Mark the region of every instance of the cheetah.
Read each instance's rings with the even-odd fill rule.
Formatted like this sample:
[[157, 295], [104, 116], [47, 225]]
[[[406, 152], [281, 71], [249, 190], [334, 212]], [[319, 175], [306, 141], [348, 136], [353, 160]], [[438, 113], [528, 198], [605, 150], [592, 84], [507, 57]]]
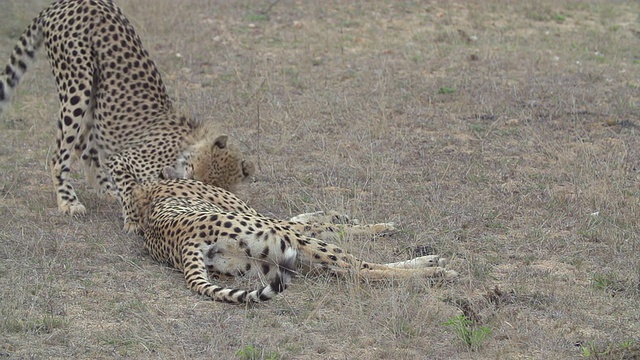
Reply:
[[[192, 161], [215, 161], [215, 154], [223, 153], [229, 161], [238, 161], [232, 166], [241, 170], [239, 177], [248, 179], [254, 172], [253, 162], [244, 159], [235, 148], [228, 146], [226, 136], [214, 138], [203, 122], [180, 115], [175, 111], [155, 64], [150, 58], [134, 28], [119, 8], [111, 0], [59, 0], [42, 10], [22, 34], [11, 55], [9, 63], [0, 74], [0, 112], [6, 105], [39, 48], [44, 45], [57, 86], [60, 108], [57, 123], [56, 148], [51, 159], [51, 173], [57, 196], [58, 209], [63, 213], [74, 215], [86, 214], [86, 208], [79, 200], [70, 181], [71, 160], [80, 159], [88, 182], [100, 195], [116, 197], [122, 206], [124, 228], [128, 233], [138, 230], [138, 216], [131, 198], [132, 187], [137, 183], [157, 181], [166, 166], [175, 166], [190, 167], [190, 172], [196, 180], [203, 174]], [[214, 184], [231, 190], [232, 184], [221, 182]]]
[[[446, 260], [434, 255], [420, 257], [405, 261], [385, 264], [377, 264], [361, 260], [335, 245], [320, 239], [326, 233], [351, 233], [358, 225], [345, 224], [339, 225], [274, 219], [259, 214], [230, 192], [192, 179], [170, 179], [134, 186], [133, 195], [140, 214], [145, 248], [154, 259], [183, 271], [188, 288], [213, 300], [234, 304], [255, 303], [269, 300], [286, 289], [295, 273], [326, 272], [343, 277], [353, 275], [366, 281], [415, 277], [454, 279], [458, 273], [444, 268]], [[254, 290], [244, 290], [216, 285], [209, 280], [209, 275], [231, 277], [260, 277], [269, 284]], [[371, 235], [385, 227], [365, 227]], [[360, 228], [356, 233], [362, 233]]]

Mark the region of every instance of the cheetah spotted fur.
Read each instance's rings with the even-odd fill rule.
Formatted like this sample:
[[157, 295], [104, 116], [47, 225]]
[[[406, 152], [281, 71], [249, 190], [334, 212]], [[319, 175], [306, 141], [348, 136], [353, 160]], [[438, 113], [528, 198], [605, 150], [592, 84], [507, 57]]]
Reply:
[[[309, 222], [273, 219], [259, 214], [230, 192], [192, 179], [170, 179], [136, 186], [133, 193], [141, 218], [145, 247], [153, 258], [183, 271], [187, 285], [193, 291], [217, 301], [235, 304], [267, 301], [287, 288], [293, 274], [303, 272], [327, 272], [341, 276], [353, 275], [364, 280], [400, 279], [414, 277], [454, 279], [457, 275], [456, 271], [444, 269], [446, 261], [435, 255], [418, 257], [410, 260], [385, 264], [378, 264], [361, 260], [335, 245], [320, 239], [335, 237], [339, 234], [362, 233], [374, 234], [394, 229], [392, 224], [377, 224], [372, 226], [347, 224], [313, 223], [316, 214], [303, 215]], [[267, 285], [251, 291], [215, 285], [210, 280], [209, 275], [234, 277], [245, 276], [262, 278]]]

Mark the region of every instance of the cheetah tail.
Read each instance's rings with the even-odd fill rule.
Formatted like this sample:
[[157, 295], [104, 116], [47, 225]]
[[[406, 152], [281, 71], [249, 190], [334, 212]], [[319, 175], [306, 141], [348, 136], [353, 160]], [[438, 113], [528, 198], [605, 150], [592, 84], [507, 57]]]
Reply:
[[255, 302], [260, 302], [269, 300], [276, 296], [277, 294], [283, 292], [288, 287], [295, 272], [295, 265], [297, 258], [297, 251], [293, 248], [287, 248], [278, 264], [279, 269], [275, 277], [274, 277], [269, 285], [261, 289], [248, 293], [247, 296], [248, 301]]
[[209, 289], [205, 290], [205, 294], [209, 296], [214, 300], [234, 304], [256, 303], [270, 300], [287, 288], [290, 283], [291, 279], [295, 272], [295, 265], [297, 258], [297, 250], [291, 248], [287, 248], [284, 253], [278, 264], [279, 268], [275, 276], [267, 286], [251, 291], [246, 291], [238, 289], [225, 288], [221, 288], [214, 285]]
[[39, 15], [23, 33], [20, 37], [11, 54], [10, 61], [3, 70], [0, 70], [0, 114], [10, 99], [14, 89], [16, 88], [19, 82], [26, 71], [28, 66], [35, 58], [35, 53], [42, 43], [43, 38], [41, 22], [42, 14]]

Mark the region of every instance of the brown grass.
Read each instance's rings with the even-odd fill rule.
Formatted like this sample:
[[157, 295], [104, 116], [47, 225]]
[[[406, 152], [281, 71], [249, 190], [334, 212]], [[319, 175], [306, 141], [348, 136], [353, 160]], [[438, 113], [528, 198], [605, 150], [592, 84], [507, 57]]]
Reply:
[[[76, 187], [90, 214], [79, 220], [58, 215], [46, 159], [53, 143], [56, 96], [45, 54], [24, 80], [0, 128], [0, 354], [24, 358], [246, 358], [321, 359], [638, 358], [640, 313], [639, 278], [640, 152], [638, 128], [640, 76], [638, 2], [544, 0], [530, 6], [515, 0], [491, 0], [479, 2], [307, 1], [281, 0], [266, 15], [267, 1], [217, 1], [119, 0], [160, 69], [170, 92], [185, 112], [213, 121], [245, 146], [261, 168], [255, 181], [239, 190], [239, 195], [263, 213], [280, 217], [320, 209], [341, 209], [365, 221], [397, 221], [402, 231], [387, 240], [346, 239], [343, 245], [364, 258], [377, 261], [406, 259], [414, 246], [429, 246], [455, 259], [450, 266], [463, 274], [458, 282], [437, 288], [422, 281], [370, 285], [325, 278], [297, 279], [290, 290], [273, 302], [249, 308], [212, 303], [189, 292], [180, 273], [152, 261], [143, 251], [140, 238], [122, 234], [118, 206], [98, 200], [80, 179]], [[16, 38], [46, 0], [0, 1], [0, 59], [7, 59]], [[463, 313], [493, 332], [473, 353], [444, 321]]]

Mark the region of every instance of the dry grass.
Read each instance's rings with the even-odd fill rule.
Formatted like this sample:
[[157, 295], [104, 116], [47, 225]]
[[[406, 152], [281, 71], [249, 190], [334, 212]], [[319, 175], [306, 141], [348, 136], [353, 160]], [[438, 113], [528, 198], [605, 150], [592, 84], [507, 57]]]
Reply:
[[[240, 142], [261, 166], [255, 182], [240, 189], [239, 195], [262, 212], [280, 217], [317, 209], [342, 209], [366, 221], [397, 221], [403, 230], [387, 240], [346, 239], [344, 246], [368, 260], [398, 260], [410, 257], [409, 249], [422, 244], [454, 257], [452, 267], [463, 274], [458, 283], [436, 288], [422, 281], [367, 285], [322, 278], [297, 279], [291, 289], [275, 301], [248, 309], [209, 302], [186, 289], [181, 274], [154, 262], [142, 251], [140, 238], [122, 234], [118, 206], [98, 201], [80, 180], [76, 189], [90, 210], [87, 218], [73, 219], [58, 215], [46, 159], [53, 143], [56, 98], [48, 64], [43, 58], [30, 70], [0, 128], [0, 354], [24, 358], [101, 358], [122, 356], [139, 358], [430, 359], [461, 358], [638, 358], [640, 313], [638, 241], [640, 148], [639, 143], [640, 68], [638, 2], [539, 0], [535, 6], [512, 0], [452, 3], [445, 1], [416, 2], [280, 1], [265, 15], [268, 1], [212, 1], [120, 0], [161, 70], [169, 90], [185, 112], [214, 121]], [[42, 0], [0, 1], [0, 57], [5, 60], [22, 29], [46, 2]], [[444, 322], [463, 313], [493, 333], [472, 353]]]

